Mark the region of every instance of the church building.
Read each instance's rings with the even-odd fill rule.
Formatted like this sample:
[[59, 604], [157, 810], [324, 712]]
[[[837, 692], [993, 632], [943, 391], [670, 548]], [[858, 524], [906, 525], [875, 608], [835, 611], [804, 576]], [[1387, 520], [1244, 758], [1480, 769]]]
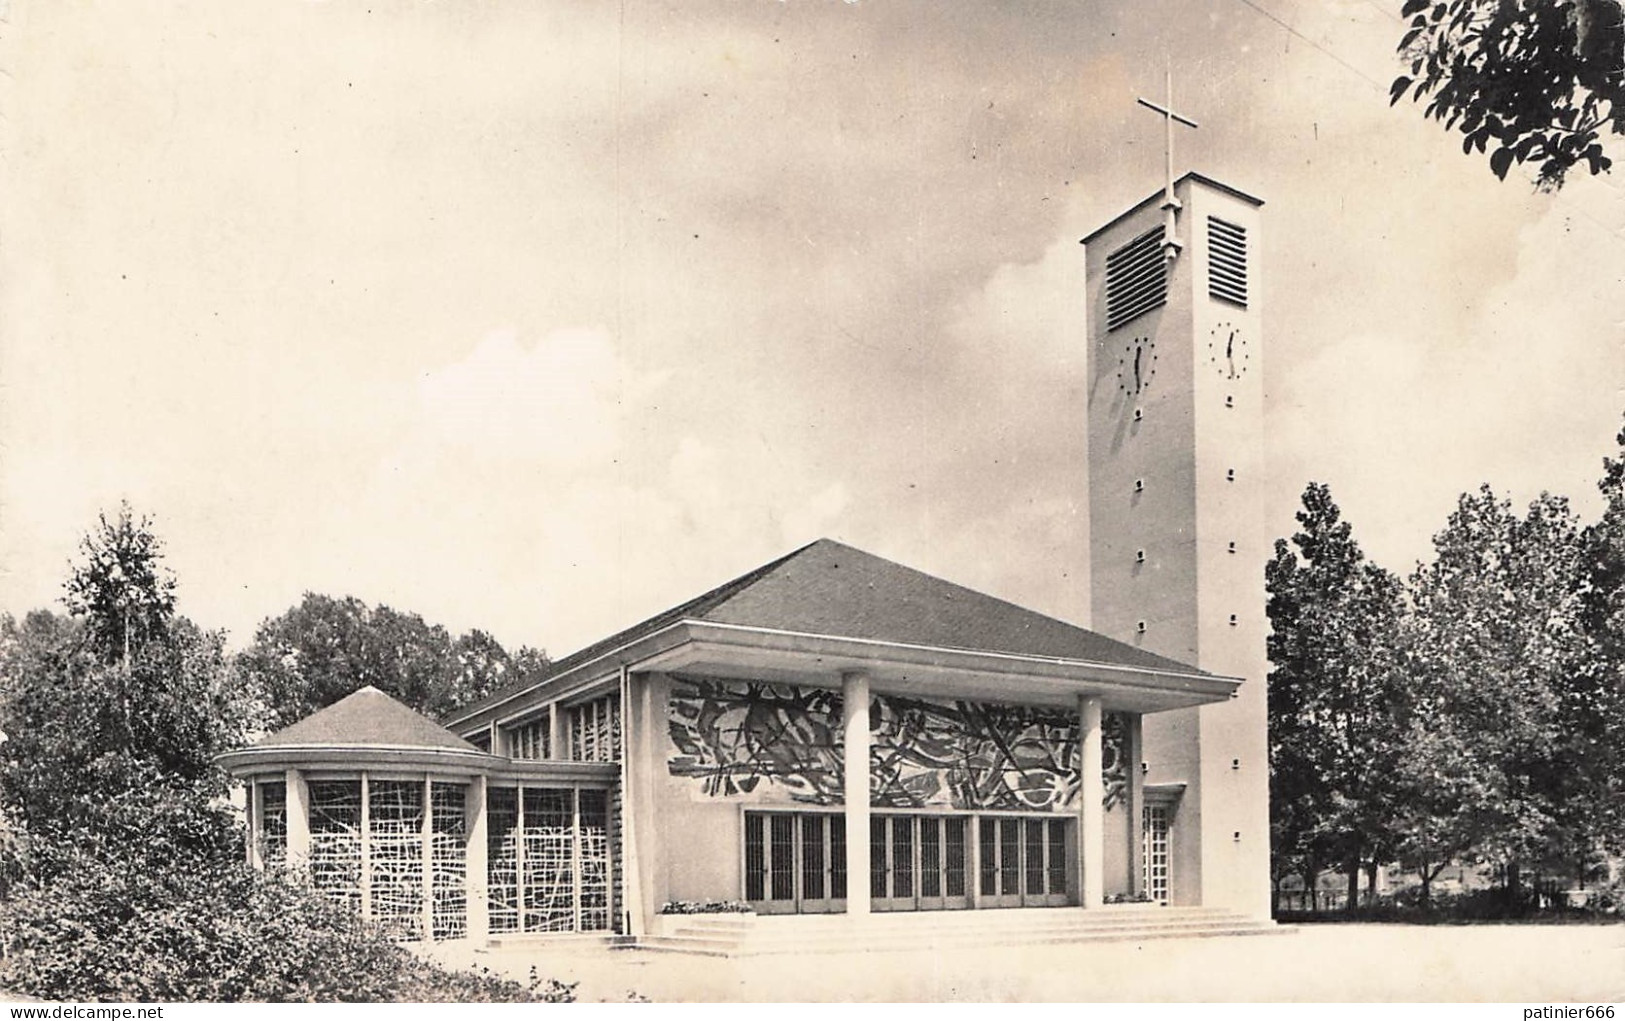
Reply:
[[1260, 200], [1193, 172], [1085, 237], [1088, 460], [1091, 629], [1055, 619], [830, 540], [817, 541], [556, 662], [543, 680], [500, 692], [434, 723], [369, 687], [221, 760], [249, 789], [250, 860], [285, 867], [404, 938], [498, 941], [544, 934], [612, 934], [658, 947], [691, 911], [748, 910], [759, 923], [812, 926], [832, 914], [853, 923], [888, 913], [1019, 911], [1001, 916], [1036, 925], [1062, 920], [1217, 918], [1257, 925], [1269, 916], [1264, 564], [1269, 552], [1261, 514], [1262, 385], [1257, 266]]

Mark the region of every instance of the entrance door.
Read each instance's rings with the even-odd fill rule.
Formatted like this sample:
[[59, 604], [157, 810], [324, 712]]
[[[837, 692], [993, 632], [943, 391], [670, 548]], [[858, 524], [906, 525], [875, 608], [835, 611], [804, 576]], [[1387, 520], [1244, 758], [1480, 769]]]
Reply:
[[751, 812], [745, 815], [745, 898], [758, 913], [821, 913], [842, 910], [845, 896], [845, 849], [844, 816], [822, 813]]
[[1166, 905], [1169, 901], [1170, 879], [1169, 832], [1170, 810], [1167, 804], [1146, 804], [1143, 810], [1142, 858], [1143, 862], [1143, 887], [1152, 901]]
[[948, 817], [920, 816], [917, 821], [919, 855], [918, 906], [922, 910], [963, 908], [969, 906], [969, 892], [966, 873], [968, 860], [966, 835], [969, 830], [969, 819], [952, 815]]
[[1066, 891], [1069, 857], [1066, 851], [1065, 820], [1049, 817], [1007, 815], [982, 817], [979, 822], [980, 884], [980, 905], [990, 907], [1058, 906], [1068, 903]]
[[[1067, 851], [1067, 821], [1053, 816], [914, 814], [885, 812], [870, 816], [870, 887], [873, 911], [949, 910], [970, 908], [973, 881], [980, 883], [980, 907], [1060, 906], [1067, 903], [1067, 885], [1073, 857]], [[845, 817], [841, 813], [749, 812], [744, 815], [744, 898], [760, 913], [823, 913], [844, 911], [846, 894]], [[980, 873], [975, 872], [973, 854], [979, 856]]]
[[874, 911], [963, 909], [970, 906], [966, 873], [968, 820], [965, 816], [889, 814], [871, 816], [871, 904]]

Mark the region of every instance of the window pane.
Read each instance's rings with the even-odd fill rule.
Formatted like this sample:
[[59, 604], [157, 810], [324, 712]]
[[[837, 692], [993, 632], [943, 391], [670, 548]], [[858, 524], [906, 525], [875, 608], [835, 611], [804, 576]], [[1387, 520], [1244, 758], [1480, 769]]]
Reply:
[[517, 859], [519, 838], [518, 829], [518, 798], [516, 788], [490, 787], [487, 793], [488, 910], [490, 931], [499, 933], [517, 931], [519, 922], [519, 899]]
[[1067, 860], [1065, 848], [1066, 822], [1060, 819], [1048, 820], [1048, 894], [1064, 894], [1066, 890], [1067, 871]]
[[764, 838], [764, 819], [760, 813], [747, 813], [745, 817], [745, 895], [747, 901], [760, 901], [765, 899], [766, 853]]
[[910, 898], [914, 897], [913, 818], [905, 816], [894, 816], [891, 821], [892, 837], [892, 866], [893, 896], [897, 898]]
[[1046, 876], [1044, 862], [1046, 820], [1031, 818], [1025, 820], [1025, 891], [1027, 895], [1038, 896], [1044, 893]]
[[871, 858], [871, 898], [883, 898], [887, 896], [887, 878], [886, 831], [887, 821], [885, 817], [876, 816], [871, 818], [870, 828]]
[[980, 821], [979, 847], [980, 857], [980, 893], [985, 896], [997, 895], [997, 820], [983, 817]]
[[825, 862], [824, 845], [825, 829], [823, 816], [815, 815], [800, 816], [802, 867], [802, 897], [811, 900], [822, 900], [825, 896]]
[[466, 789], [461, 785], [435, 782], [432, 787], [432, 838], [433, 940], [459, 938], [466, 935], [466, 840], [467, 836]]
[[372, 918], [387, 932], [397, 938], [423, 938], [423, 919], [424, 785], [422, 781], [371, 780], [368, 789], [371, 902]]
[[360, 914], [361, 849], [360, 845], [361, 805], [360, 780], [350, 781], [313, 781], [309, 783], [310, 876], [313, 887], [337, 902], [345, 904]]
[[579, 790], [578, 794], [580, 815], [579, 824], [579, 853], [581, 918], [579, 926], [582, 931], [602, 931], [610, 928], [609, 900], [610, 894], [610, 856], [608, 822], [608, 792], [601, 790]]
[[1021, 819], [1004, 818], [999, 820], [1000, 826], [1000, 893], [1005, 896], [1020, 894], [1020, 850], [1021, 840], [1020, 827]]
[[950, 818], [945, 820], [944, 863], [944, 887], [945, 897], [963, 897], [966, 893], [965, 868], [965, 837], [967, 820], [962, 818]]
[[920, 896], [928, 898], [937, 898], [942, 896], [942, 875], [940, 866], [941, 850], [941, 820], [929, 817], [923, 817], [919, 819], [920, 841]]
[[286, 863], [287, 837], [286, 780], [276, 780], [257, 783], [254, 788], [261, 805], [260, 821], [261, 829], [257, 836], [262, 864], [269, 869]]
[[794, 858], [794, 817], [787, 814], [775, 814], [770, 817], [771, 861], [771, 899], [785, 901], [793, 900], [795, 867]]
[[834, 815], [826, 817], [830, 834], [830, 896], [835, 899], [844, 899], [847, 895], [846, 850], [846, 840], [845, 819], [843, 815]]
[[523, 860], [522, 875], [524, 908], [521, 927], [524, 932], [559, 932], [575, 930], [575, 841], [573, 811], [573, 791], [567, 789], [527, 788], [522, 789], [523, 813]]

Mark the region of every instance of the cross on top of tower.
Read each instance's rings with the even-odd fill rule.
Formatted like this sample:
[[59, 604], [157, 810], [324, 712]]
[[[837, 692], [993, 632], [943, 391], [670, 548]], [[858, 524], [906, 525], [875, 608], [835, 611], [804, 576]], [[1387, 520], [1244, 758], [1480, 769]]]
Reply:
[[1161, 104], [1139, 97], [1137, 102], [1163, 116], [1165, 121], [1165, 192], [1162, 207], [1165, 212], [1165, 226], [1163, 247], [1165, 259], [1171, 262], [1179, 254], [1182, 244], [1177, 235], [1177, 214], [1180, 204], [1174, 194], [1173, 125], [1175, 121], [1194, 129], [1199, 127], [1197, 122], [1174, 111], [1173, 107], [1171, 67], [1166, 70], [1165, 88], [1166, 102]]

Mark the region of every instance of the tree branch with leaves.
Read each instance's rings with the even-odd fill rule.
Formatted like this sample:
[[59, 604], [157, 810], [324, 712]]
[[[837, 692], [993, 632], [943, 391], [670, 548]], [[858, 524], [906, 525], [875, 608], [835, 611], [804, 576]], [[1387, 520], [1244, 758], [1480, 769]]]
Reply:
[[1503, 180], [1513, 164], [1532, 164], [1541, 189], [1559, 189], [1572, 169], [1582, 164], [1594, 175], [1612, 167], [1602, 145], [1603, 135], [1625, 133], [1625, 13], [1619, 0], [1407, 0], [1402, 13], [1409, 22], [1398, 48], [1410, 69], [1391, 84], [1391, 104], [1407, 96], [1426, 104], [1423, 115], [1463, 134], [1463, 152], [1489, 153], [1490, 169]]

